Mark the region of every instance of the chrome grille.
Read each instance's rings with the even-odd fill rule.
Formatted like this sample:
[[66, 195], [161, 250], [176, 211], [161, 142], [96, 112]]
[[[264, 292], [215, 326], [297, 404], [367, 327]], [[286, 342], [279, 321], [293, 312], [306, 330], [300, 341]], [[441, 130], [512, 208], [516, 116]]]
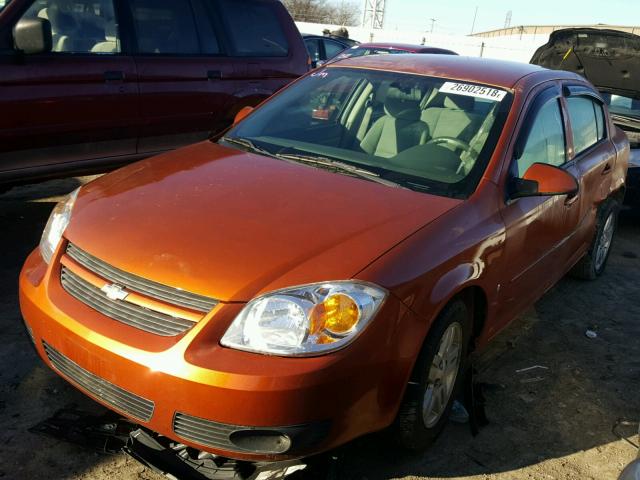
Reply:
[[150, 420], [154, 411], [154, 402], [132, 393], [101, 378], [84, 369], [43, 341], [44, 349], [53, 367], [69, 380], [95, 397], [100, 399], [118, 411], [145, 422]]
[[230, 434], [239, 427], [223, 424], [178, 412], [174, 416], [173, 428], [175, 433], [182, 438], [204, 446], [208, 446], [229, 451], [236, 451], [240, 449], [230, 441]]
[[207, 313], [218, 304], [218, 300], [192, 293], [151, 281], [123, 271], [111, 266], [82, 250], [70, 242], [66, 250], [67, 255], [90, 271], [111, 282], [121, 285], [127, 289], [170, 304], [191, 309], [200, 312]]
[[112, 300], [97, 287], [86, 281], [66, 267], [62, 267], [61, 274], [61, 284], [68, 293], [86, 305], [103, 314], [120, 322], [153, 334], [164, 336], [177, 336], [190, 328], [196, 323], [190, 320], [175, 317], [139, 306], [130, 302], [118, 300]]

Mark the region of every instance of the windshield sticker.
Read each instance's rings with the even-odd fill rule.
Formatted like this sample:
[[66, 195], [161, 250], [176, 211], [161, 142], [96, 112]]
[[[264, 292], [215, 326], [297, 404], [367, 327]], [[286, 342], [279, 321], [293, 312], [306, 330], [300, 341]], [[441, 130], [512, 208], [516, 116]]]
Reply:
[[310, 76], [313, 77], [318, 77], [323, 78], [323, 79], [327, 77], [329, 73], [328, 72], [326, 69], [320, 71], [312, 73]]
[[445, 82], [439, 90], [440, 93], [448, 93], [485, 99], [491, 101], [500, 102], [503, 100], [507, 93], [506, 91], [488, 87], [454, 82]]

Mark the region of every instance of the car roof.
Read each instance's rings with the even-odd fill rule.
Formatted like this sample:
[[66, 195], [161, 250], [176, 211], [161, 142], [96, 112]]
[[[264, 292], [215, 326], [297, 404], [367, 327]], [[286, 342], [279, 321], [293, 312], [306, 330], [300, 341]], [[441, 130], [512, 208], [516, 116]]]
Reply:
[[347, 58], [331, 64], [326, 68], [361, 68], [450, 78], [488, 84], [505, 88], [513, 88], [519, 80], [526, 76], [535, 75], [541, 81], [555, 79], [568, 79], [584, 81], [581, 77], [574, 73], [557, 70], [549, 70], [539, 66], [525, 63], [491, 59], [450, 55], [430, 54], [399, 54], [395, 55], [376, 55]]
[[426, 48], [434, 48], [424, 45], [420, 45], [403, 43], [385, 42], [372, 42], [370, 43], [363, 43], [357, 46], [359, 47], [370, 48], [382, 48], [403, 50], [415, 52], [419, 51]]

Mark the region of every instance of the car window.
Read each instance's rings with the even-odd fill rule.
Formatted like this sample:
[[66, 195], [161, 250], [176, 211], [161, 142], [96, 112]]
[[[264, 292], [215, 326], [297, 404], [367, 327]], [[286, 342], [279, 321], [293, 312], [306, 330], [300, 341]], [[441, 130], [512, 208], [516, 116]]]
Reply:
[[131, 0], [138, 52], [145, 54], [200, 54], [200, 49], [194, 16], [190, 0]]
[[197, 28], [200, 40], [200, 49], [202, 54], [208, 54], [217, 55], [222, 53], [218, 39], [219, 25], [215, 20], [216, 16], [212, 14], [212, 9], [206, 7], [212, 3], [206, 0], [192, 0], [192, 4], [195, 17], [197, 24]]
[[311, 60], [316, 62], [321, 60], [319, 40], [317, 39], [306, 39], [305, 44]]
[[244, 0], [241, 9], [237, 0], [220, 0], [220, 4], [223, 14], [223, 20], [225, 24], [233, 46], [233, 54], [237, 56], [278, 57], [287, 56], [289, 52], [289, 47], [282, 27], [271, 4], [252, 0]]
[[325, 39], [324, 42], [326, 58], [331, 59], [337, 55], [345, 49], [343, 45], [337, 42], [330, 40]]
[[[332, 67], [318, 70], [294, 84], [253, 112], [251, 116], [228, 133], [227, 137], [248, 140], [265, 151], [278, 155], [284, 154], [329, 159], [372, 171], [381, 178], [417, 190], [449, 196], [467, 196], [474, 190], [492, 152], [512, 99], [510, 92], [482, 85], [463, 83], [440, 78], [373, 70]], [[492, 106], [476, 110], [475, 101], [488, 100]], [[424, 101], [433, 98], [433, 102]]]
[[602, 106], [589, 97], [577, 96], [567, 97], [568, 110], [573, 137], [575, 156], [591, 147], [604, 137], [604, 116]]
[[11, 0], [0, 0], [0, 11], [2, 11], [7, 4], [8, 6], [8, 2], [9, 4]]
[[559, 100], [554, 98], [541, 107], [537, 114], [529, 131], [529, 135], [520, 155], [516, 160], [517, 172], [513, 173], [518, 177], [522, 177], [530, 166], [535, 163], [544, 163], [556, 166], [560, 166], [566, 162], [565, 136]]
[[50, 22], [52, 31], [52, 52], [73, 53], [115, 54], [121, 51], [119, 31], [112, 0], [36, 0], [23, 16], [22, 19], [39, 18], [46, 19]]

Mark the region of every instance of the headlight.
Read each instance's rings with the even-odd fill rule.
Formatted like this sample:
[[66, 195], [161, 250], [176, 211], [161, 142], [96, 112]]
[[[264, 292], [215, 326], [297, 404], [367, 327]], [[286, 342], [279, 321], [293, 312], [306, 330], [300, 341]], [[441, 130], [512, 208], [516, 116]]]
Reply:
[[73, 207], [79, 191], [79, 187], [71, 193], [63, 200], [55, 206], [50, 216], [43, 233], [40, 243], [40, 251], [43, 258], [47, 264], [50, 263], [52, 257], [70, 220]]
[[231, 348], [267, 354], [290, 356], [307, 356], [321, 354], [341, 348], [355, 339], [376, 314], [388, 293], [379, 287], [359, 282], [332, 282], [291, 288], [270, 293], [250, 301], [233, 322], [221, 340], [222, 345]]

